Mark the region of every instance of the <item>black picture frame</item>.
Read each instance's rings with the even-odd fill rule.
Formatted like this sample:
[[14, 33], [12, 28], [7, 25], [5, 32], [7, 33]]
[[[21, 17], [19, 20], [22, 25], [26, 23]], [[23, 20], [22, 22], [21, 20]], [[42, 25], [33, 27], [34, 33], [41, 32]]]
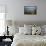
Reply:
[[24, 6], [24, 14], [29, 15], [36, 15], [37, 13], [37, 6]]

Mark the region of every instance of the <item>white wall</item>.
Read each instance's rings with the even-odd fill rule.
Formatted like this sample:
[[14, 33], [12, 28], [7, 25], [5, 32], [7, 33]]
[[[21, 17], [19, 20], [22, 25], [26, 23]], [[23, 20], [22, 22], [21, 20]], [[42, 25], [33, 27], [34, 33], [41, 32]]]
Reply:
[[[22, 3], [19, 4], [17, 2], [16, 6], [16, 8], [19, 6], [19, 9], [17, 9], [18, 11], [16, 13], [16, 20], [20, 20], [29, 21], [45, 21], [46, 19], [46, 11], [45, 7], [46, 9], [46, 4], [45, 0], [44, 1], [42, 0], [38, 1], [40, 0], [34, 0], [36, 1], [32, 0], [34, 1], [30, 0], [25, 1], [27, 0], [23, 1], [18, 1]], [[36, 6], [37, 6], [37, 16], [25, 16], [24, 13], [24, 6], [28, 5], [26, 6], [33, 6], [31, 5]], [[18, 6], [17, 5], [18, 4]]]
[[[7, 20], [11, 20], [22, 21], [46, 21], [46, 0], [0, 0], [0, 4], [6, 4], [7, 6], [7, 11], [8, 13], [6, 17]], [[30, 16], [24, 15], [24, 6], [37, 6], [37, 15], [34, 16], [32, 15], [33, 16], [29, 15]]]

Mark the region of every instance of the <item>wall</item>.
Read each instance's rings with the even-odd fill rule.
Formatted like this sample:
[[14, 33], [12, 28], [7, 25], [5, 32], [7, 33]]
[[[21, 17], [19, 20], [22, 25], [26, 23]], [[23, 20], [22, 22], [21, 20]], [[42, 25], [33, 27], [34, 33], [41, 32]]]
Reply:
[[[45, 21], [46, 19], [46, 15], [45, 17], [46, 13], [46, 9], [45, 11], [46, 5], [46, 4], [45, 0], [44, 1], [42, 0], [38, 1], [40, 0], [34, 0], [36, 1], [32, 0], [34, 1], [30, 0], [26, 0], [24, 1], [20, 1], [21, 3], [19, 5], [17, 2], [16, 6], [18, 4], [18, 6], [15, 7], [17, 8], [19, 6], [19, 9], [16, 9], [19, 11], [16, 11], [16, 20], [20, 20], [23, 21], [21, 20], [26, 21]], [[32, 5], [35, 6], [33, 5], [37, 6], [37, 16], [25, 16], [24, 13], [24, 7], [25, 5], [32, 6]]]
[[[46, 0], [0, 0], [0, 4], [6, 4], [7, 6], [7, 10], [8, 14], [6, 15], [6, 19], [9, 20], [24, 21], [46, 21]], [[37, 6], [37, 15], [36, 15], [32, 16], [34, 15], [30, 16], [24, 15], [24, 6]]]

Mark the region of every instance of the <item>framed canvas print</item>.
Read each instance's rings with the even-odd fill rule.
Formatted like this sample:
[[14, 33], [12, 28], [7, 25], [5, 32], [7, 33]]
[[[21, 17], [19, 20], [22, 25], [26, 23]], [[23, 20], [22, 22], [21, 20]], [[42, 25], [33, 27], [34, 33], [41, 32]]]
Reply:
[[36, 15], [37, 13], [37, 6], [24, 6], [24, 14], [29, 15]]

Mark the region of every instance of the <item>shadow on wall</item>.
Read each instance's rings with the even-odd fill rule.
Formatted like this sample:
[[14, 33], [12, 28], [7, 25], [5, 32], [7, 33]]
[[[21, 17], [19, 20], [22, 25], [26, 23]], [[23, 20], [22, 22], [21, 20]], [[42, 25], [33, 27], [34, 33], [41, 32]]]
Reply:
[[20, 21], [10, 20], [6, 20], [6, 25], [9, 26], [24, 26], [24, 24], [30, 25], [30, 24], [34, 25], [32, 24], [41, 25], [46, 25], [46, 21]]

